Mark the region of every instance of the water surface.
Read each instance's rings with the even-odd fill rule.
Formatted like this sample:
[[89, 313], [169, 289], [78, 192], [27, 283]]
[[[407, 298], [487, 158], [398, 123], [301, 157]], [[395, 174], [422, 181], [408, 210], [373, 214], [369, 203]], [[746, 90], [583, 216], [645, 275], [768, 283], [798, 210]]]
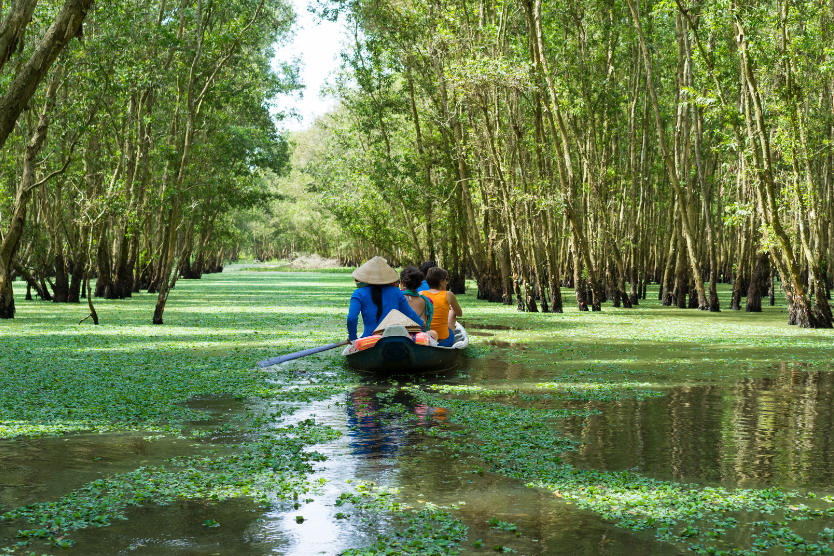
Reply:
[[[656, 541], [650, 532], [637, 533], [613, 526], [588, 510], [584, 511], [542, 489], [527, 487], [524, 482], [489, 472], [473, 474], [471, 461], [452, 457], [437, 440], [421, 432], [449, 420], [447, 408], [422, 406], [400, 391], [391, 399], [379, 396], [398, 386], [378, 377], [357, 374], [358, 387], [323, 402], [312, 403], [280, 424], [311, 418], [342, 431], [340, 439], [314, 448], [329, 458], [316, 464], [315, 478], [327, 479], [320, 491], [300, 500], [263, 508], [244, 498], [216, 502], [185, 500], [163, 507], [152, 505], [128, 510], [128, 520], [72, 533], [75, 553], [87, 555], [291, 555], [338, 554], [346, 549], [370, 544], [378, 533], [397, 530], [397, 522], [386, 514], [336, 519], [337, 512], [349, 511], [333, 503], [361, 480], [398, 488], [402, 502], [416, 508], [428, 503], [448, 508], [470, 528], [463, 553], [489, 553], [495, 544], [507, 545], [522, 554], [560, 555], [681, 554], [681, 549]], [[823, 494], [834, 489], [834, 376], [829, 371], [804, 368], [789, 362], [772, 364], [758, 376], [680, 376], [653, 371], [642, 378], [664, 393], [661, 397], [633, 397], [611, 402], [544, 400], [544, 406], [597, 410], [589, 416], [568, 418], [555, 424], [555, 430], [581, 443], [577, 450], [561, 454], [565, 461], [583, 469], [629, 470], [652, 477], [696, 484], [753, 487], [776, 486], [811, 488]], [[166, 437], [147, 440], [148, 433], [106, 433], [5, 441], [0, 452], [0, 501], [6, 508], [55, 498], [103, 475], [135, 469], [137, 464], [162, 464], [167, 457], [199, 453], [207, 447], [222, 447], [230, 438], [181, 439]], [[513, 363], [511, 357], [527, 357], [516, 350], [464, 361], [453, 371], [398, 378], [399, 382], [458, 384], [542, 394], [535, 384], [559, 378], [566, 363], [544, 355]], [[195, 400], [195, 406], [213, 413], [212, 426], [252, 408], [230, 399]], [[492, 517], [517, 524], [520, 536], [491, 529], [488, 522]], [[12, 540], [19, 524], [0, 525], [0, 536]], [[401, 412], [385, 409], [392, 402], [417, 417], [403, 421]], [[523, 403], [513, 397], [497, 398], [496, 403]], [[206, 519], [220, 523], [217, 528], [205, 528]], [[479, 550], [470, 545], [478, 538], [485, 542]]]

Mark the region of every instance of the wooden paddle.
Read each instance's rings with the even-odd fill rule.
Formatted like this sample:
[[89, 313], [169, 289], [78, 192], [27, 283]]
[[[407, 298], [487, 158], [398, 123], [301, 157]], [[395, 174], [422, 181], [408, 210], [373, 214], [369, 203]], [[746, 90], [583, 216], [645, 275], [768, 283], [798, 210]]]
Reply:
[[346, 340], [338, 343], [329, 344], [292, 353], [271, 358], [257, 363], [259, 367], [264, 368], [284, 362], [296, 359], [317, 353], [347, 345], [351, 342]]

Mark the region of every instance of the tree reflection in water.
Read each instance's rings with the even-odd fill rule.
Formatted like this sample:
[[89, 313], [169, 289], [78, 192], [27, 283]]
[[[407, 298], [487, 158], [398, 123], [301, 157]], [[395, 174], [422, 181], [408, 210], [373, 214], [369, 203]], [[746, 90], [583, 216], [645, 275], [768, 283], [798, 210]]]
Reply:
[[579, 451], [564, 453], [566, 460], [579, 466], [604, 470], [632, 469], [646, 475], [685, 482], [689, 481], [745, 487], [790, 486], [820, 487], [834, 485], [834, 374], [826, 371], [808, 371], [783, 363], [778, 366], [778, 375], [766, 378], [746, 378], [723, 384], [673, 388], [666, 397], [624, 400], [601, 408], [603, 413], [583, 419], [568, 420], [565, 424], [567, 431], [585, 443]]

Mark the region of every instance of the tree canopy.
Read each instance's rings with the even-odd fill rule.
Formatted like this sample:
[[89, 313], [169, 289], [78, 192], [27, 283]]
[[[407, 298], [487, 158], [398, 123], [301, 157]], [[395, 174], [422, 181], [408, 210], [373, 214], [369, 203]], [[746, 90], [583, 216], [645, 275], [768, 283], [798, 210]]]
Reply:
[[[278, 73], [271, 69], [274, 46], [288, 40], [295, 17], [290, 6], [281, 0], [142, 2], [131, 0], [94, 4], [77, 0], [62, 2], [23, 0], [12, 2], [2, 15], [0, 91], [4, 108], [0, 131], [2, 243], [0, 247], [0, 316], [8, 318], [15, 314], [10, 280], [20, 275], [41, 298], [58, 302], [78, 302], [86, 289], [83, 278], [96, 275], [95, 296], [123, 298], [143, 289], [160, 294], [153, 322], [161, 323], [168, 292], [178, 277], [193, 278], [222, 268], [223, 249], [229, 247], [237, 212], [268, 204], [272, 196], [265, 176], [287, 173], [291, 148], [284, 134], [277, 126], [274, 102], [279, 93], [290, 93], [299, 87], [297, 66], [285, 63]], [[54, 41], [50, 35], [67, 10], [73, 11], [71, 41]], [[28, 79], [30, 97], [20, 96], [17, 82]], [[42, 76], [28, 66], [36, 62]]]
[[522, 311], [562, 311], [561, 286], [574, 287], [579, 310], [598, 309], [606, 299], [631, 307], [639, 302], [649, 281], [660, 283], [664, 304], [720, 311], [716, 284], [733, 282], [732, 309], [758, 310], [776, 278], [790, 300], [792, 325], [830, 327], [832, 193], [832, 117], [834, 110], [832, 53], [826, 40], [834, 20], [830, 2], [638, 2], [634, 0], [543, 3], [539, 0], [417, 2], [346, 0], [320, 1], [319, 15], [343, 21], [352, 38], [331, 91], [341, 103], [325, 125], [328, 137], [311, 173], [322, 199], [362, 255], [379, 251], [398, 263], [437, 259], [452, 272], [452, 289], [463, 290], [465, 276], [476, 277], [479, 297], [516, 305]]

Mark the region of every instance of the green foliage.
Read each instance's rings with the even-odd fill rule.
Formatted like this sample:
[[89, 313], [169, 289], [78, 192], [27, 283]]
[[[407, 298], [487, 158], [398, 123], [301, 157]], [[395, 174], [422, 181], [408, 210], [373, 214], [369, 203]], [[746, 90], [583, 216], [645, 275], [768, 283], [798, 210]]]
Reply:
[[339, 227], [334, 216], [328, 209], [315, 185], [315, 173], [311, 166], [322, 150], [323, 137], [319, 125], [306, 131], [293, 133], [291, 137], [292, 149], [290, 164], [291, 170], [282, 175], [268, 172], [263, 175], [263, 183], [270, 200], [263, 205], [235, 214], [235, 225], [239, 233], [239, 240], [248, 246], [254, 241], [258, 259], [266, 260], [296, 253], [316, 253], [325, 257], [348, 255], [352, 246], [351, 238]]
[[[289, 170], [290, 144], [277, 125], [283, 115], [274, 104], [276, 96], [298, 90], [298, 68], [291, 63], [272, 70], [273, 45], [287, 40], [295, 16], [285, 0], [179, 3], [118, 0], [105, 4], [94, 3], [85, 18], [83, 40], [72, 40], [29, 104], [34, 108], [22, 116], [0, 156], [4, 179], [0, 181], [0, 214], [10, 215], [18, 192], [24, 149], [33, 134], [49, 80], [60, 79], [60, 90], [50, 114], [46, 141], [36, 161], [38, 179], [47, 177], [32, 202], [37, 218], [30, 217], [13, 261], [38, 275], [54, 276], [55, 263], [80, 274], [91, 261], [100, 274], [132, 273], [160, 260], [164, 227], [171, 210], [179, 214], [180, 258], [204, 265], [210, 254], [237, 246], [231, 213], [265, 207], [272, 197], [264, 176], [285, 175]], [[60, 3], [40, 1], [20, 49], [0, 74], [0, 89], [7, 90], [8, 67], [20, 65], [30, 54]], [[123, 253], [115, 249], [121, 245], [132, 245]], [[53, 259], [60, 252], [65, 259]]]
[[[0, 362], [0, 423], [6, 436], [60, 434], [67, 431], [148, 430], [205, 442], [199, 420], [210, 417], [185, 405], [191, 397], [228, 393], [245, 401], [250, 411], [213, 432], [238, 433], [243, 440], [227, 451], [175, 457], [163, 465], [141, 465], [131, 471], [106, 475], [52, 499], [0, 511], [5, 524], [22, 535], [8, 542], [26, 544], [15, 551], [53, 540], [55, 548], [73, 543], [64, 534], [78, 528], [107, 526], [124, 518], [130, 508], [190, 499], [213, 501], [246, 496], [265, 506], [285, 499], [295, 513], [321, 483], [311, 478], [314, 463], [324, 458], [314, 447], [337, 437], [337, 431], [311, 419], [288, 423], [284, 419], [308, 404], [343, 394], [357, 377], [343, 368], [335, 352], [264, 371], [251, 370], [254, 361], [343, 338], [346, 303], [354, 283], [345, 273], [236, 272], [232, 269], [199, 282], [179, 282], [166, 327], [151, 327], [141, 316], [155, 300], [146, 294], [98, 304], [103, 324], [97, 328], [78, 326], [76, 316], [40, 302], [21, 302], [19, 318], [7, 322], [2, 340], [5, 358]], [[667, 393], [669, 383], [706, 381], [713, 370], [747, 381], [751, 367], [760, 371], [776, 361], [793, 361], [817, 367], [830, 366], [833, 351], [830, 332], [799, 330], [775, 325], [775, 308], [764, 323], [728, 313], [708, 322], [696, 313], [660, 308], [653, 299], [634, 311], [613, 311], [589, 316], [518, 313], [513, 308], [461, 296], [470, 332], [487, 323], [511, 327], [495, 334], [517, 347], [493, 350], [484, 357], [497, 358], [519, 379], [503, 387], [501, 379], [477, 384], [470, 370], [452, 375], [461, 383], [423, 379], [417, 384], [397, 384], [378, 395], [381, 413], [402, 415], [396, 426], [424, 434], [418, 445], [461, 463], [472, 481], [489, 480], [494, 472], [553, 492], [552, 505], [571, 503], [629, 531], [653, 532], [657, 539], [697, 553], [757, 554], [775, 550], [826, 554], [832, 538], [830, 498], [779, 488], [734, 488], [661, 479], [633, 471], [606, 471], [565, 463], [566, 455], [580, 448], [580, 441], [564, 432], [565, 421], [604, 415], [629, 399], [647, 403]], [[456, 508], [406, 507], [395, 490], [362, 484], [334, 499], [334, 520], [391, 523], [367, 547], [351, 549], [348, 554], [453, 554], [462, 551], [467, 530]], [[512, 551], [513, 534], [526, 533], [523, 520], [504, 517], [497, 508], [490, 525], [500, 537], [483, 545]], [[414, 402], [448, 410], [448, 421], [428, 427], [396, 396], [400, 391], [412, 396]], [[473, 334], [474, 343], [489, 341]]]

